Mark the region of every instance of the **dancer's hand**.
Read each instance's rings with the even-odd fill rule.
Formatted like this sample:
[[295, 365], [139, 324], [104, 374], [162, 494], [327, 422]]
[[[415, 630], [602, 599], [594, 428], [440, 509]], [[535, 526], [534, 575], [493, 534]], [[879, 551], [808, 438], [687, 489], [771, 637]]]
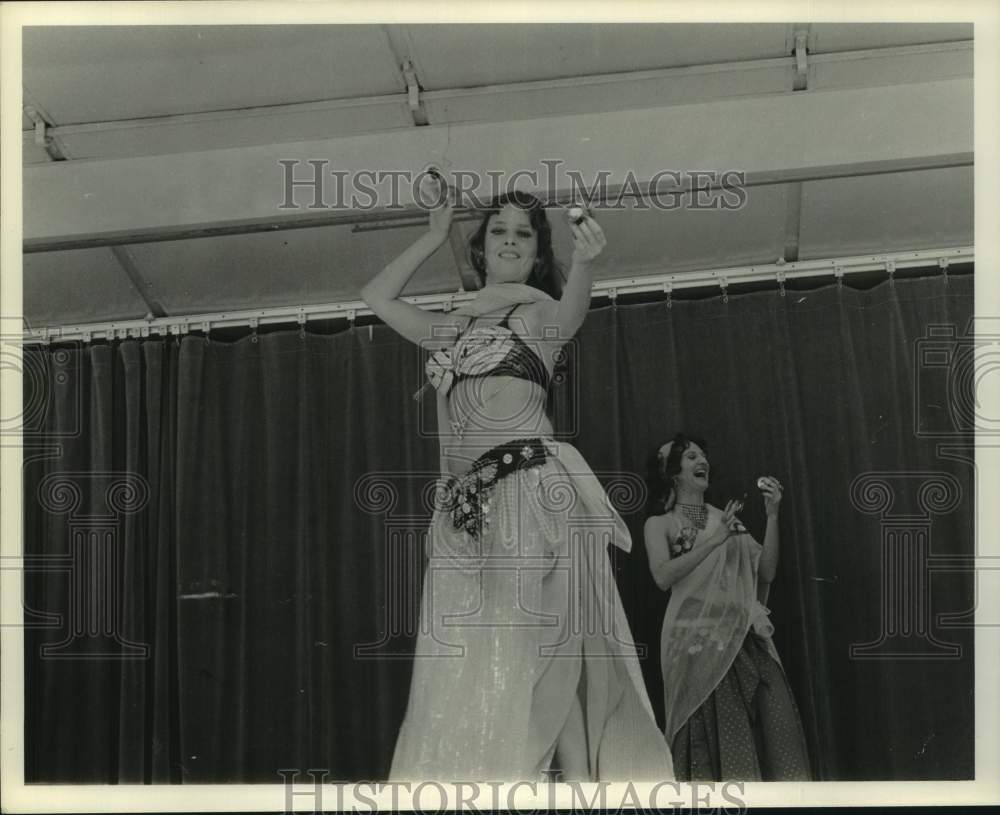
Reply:
[[574, 248], [572, 259], [573, 263], [588, 263], [597, 257], [603, 250], [607, 243], [604, 233], [600, 226], [589, 214], [585, 214], [582, 221], [578, 224], [570, 222], [570, 226], [574, 240]]
[[759, 478], [758, 485], [762, 492], [764, 497], [765, 510], [768, 517], [776, 517], [779, 512], [779, 506], [782, 499], [783, 487], [777, 479], [769, 476]]
[[440, 175], [427, 172], [421, 180], [420, 185], [420, 199], [427, 204], [434, 203], [430, 210], [429, 231], [443, 242], [448, 236], [454, 213], [454, 207], [449, 188]]

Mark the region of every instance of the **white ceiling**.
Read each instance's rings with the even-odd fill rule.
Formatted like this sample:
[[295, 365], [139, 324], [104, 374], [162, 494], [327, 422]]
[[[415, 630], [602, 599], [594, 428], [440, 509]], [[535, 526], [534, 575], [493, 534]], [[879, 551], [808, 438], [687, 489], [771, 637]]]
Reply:
[[405, 90], [382, 28], [369, 26], [334, 27], [292, 26], [196, 26], [132, 27], [26, 28], [23, 40], [23, 84], [52, 117], [52, 123], [61, 125], [127, 119], [397, 93]]
[[[73, 160], [98, 161], [122, 156], [236, 147], [414, 128], [398, 63], [403, 56], [411, 59], [426, 96], [425, 109], [430, 121], [508, 121], [593, 110], [611, 111], [685, 103], [700, 92], [716, 98], [790, 92], [795, 63], [788, 61], [797, 25], [711, 25], [282, 26], [58, 28], [25, 29], [23, 48], [24, 97], [44, 114]], [[32, 327], [143, 317], [149, 309], [143, 295], [172, 315], [353, 299], [363, 284], [421, 231], [413, 226], [361, 232], [346, 225], [131, 245], [126, 249], [139, 278], [139, 292], [110, 248], [39, 252], [24, 255], [24, 313]], [[600, 214], [609, 244], [599, 276], [614, 277], [647, 271], [680, 271], [774, 261], [784, 252], [793, 224], [801, 259], [972, 244], [972, 169], [953, 168], [752, 187], [746, 207], [735, 211], [625, 211]], [[969, 25], [814, 25], [809, 26], [810, 55], [970, 41]], [[596, 93], [576, 81], [589, 76], [749, 61], [785, 60], [775, 64], [750, 63], [743, 72], [695, 71], [699, 84], [685, 84], [687, 76], [624, 78]], [[455, 259], [446, 245], [420, 270], [407, 294], [454, 291], [459, 283]], [[882, 73], [877, 59], [860, 55], [843, 63], [855, 83], [914, 82], [917, 75], [908, 68]], [[934, 61], [942, 76], [966, 70], [967, 58], [960, 50], [904, 58]], [[552, 86], [464, 94], [463, 88], [564, 79]], [[158, 145], [146, 152], [145, 119], [180, 115], [180, 122], [155, 122]], [[24, 157], [26, 168], [51, 159], [27, 137]], [[556, 252], [568, 260], [569, 240], [561, 224], [556, 225]], [[268, 118], [267, 106], [303, 105]], [[241, 111], [241, 131], [229, 125], [231, 111]], [[671, 151], [650, 133], [650, 150]], [[800, 193], [798, 217], [788, 215]], [[841, 62], [826, 62], [826, 77]], [[192, 124], [186, 114], [205, 115]]]
[[[783, 57], [792, 51], [796, 26], [788, 24], [698, 24], [510, 25], [334, 26], [273, 26], [39, 27], [25, 29], [23, 43], [23, 85], [51, 117], [52, 124], [63, 125], [392, 94], [405, 90], [390, 37], [406, 48], [427, 91]], [[924, 25], [821, 24], [809, 26], [811, 54], [972, 39], [970, 24]]]

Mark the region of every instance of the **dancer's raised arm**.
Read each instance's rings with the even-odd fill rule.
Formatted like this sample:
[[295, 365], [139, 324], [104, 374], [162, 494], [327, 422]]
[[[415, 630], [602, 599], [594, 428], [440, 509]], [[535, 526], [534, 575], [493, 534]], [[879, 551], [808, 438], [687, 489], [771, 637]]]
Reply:
[[590, 215], [584, 215], [579, 223], [569, 222], [574, 238], [574, 250], [567, 281], [559, 300], [549, 305], [551, 313], [546, 315], [546, 322], [558, 326], [561, 338], [567, 340], [574, 336], [581, 326], [589, 310], [593, 280], [593, 262], [606, 246], [606, 239], [600, 226]]
[[429, 312], [400, 299], [401, 293], [415, 272], [447, 239], [453, 215], [453, 207], [450, 201], [431, 211], [428, 232], [423, 235], [387, 266], [361, 290], [361, 297], [377, 316], [406, 339], [429, 349], [447, 346], [454, 340], [454, 333], [444, 329], [464, 323], [466, 318]]

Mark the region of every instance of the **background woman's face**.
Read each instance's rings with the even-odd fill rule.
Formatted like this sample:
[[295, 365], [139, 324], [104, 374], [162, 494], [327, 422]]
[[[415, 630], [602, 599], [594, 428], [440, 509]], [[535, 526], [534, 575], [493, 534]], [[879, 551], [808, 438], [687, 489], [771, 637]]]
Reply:
[[531, 224], [528, 212], [516, 206], [509, 204], [491, 217], [487, 225], [484, 241], [484, 251], [487, 281], [493, 283], [516, 282], [523, 283], [528, 279], [534, 266], [537, 250], [537, 235]]
[[698, 491], [704, 491], [709, 486], [709, 479], [710, 469], [707, 457], [700, 446], [692, 442], [684, 451], [681, 456], [680, 467], [680, 472], [677, 476], [679, 486], [683, 486]]

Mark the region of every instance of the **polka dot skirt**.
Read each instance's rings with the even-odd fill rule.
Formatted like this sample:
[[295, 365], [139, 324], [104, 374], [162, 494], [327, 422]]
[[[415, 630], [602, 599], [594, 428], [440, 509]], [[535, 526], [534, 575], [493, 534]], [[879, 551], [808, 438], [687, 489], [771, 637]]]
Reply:
[[675, 774], [679, 780], [803, 781], [812, 779], [804, 735], [798, 710], [782, 669], [768, 653], [762, 641], [751, 632], [746, 638], [733, 664], [713, 693], [692, 715], [676, 734], [672, 747]]

